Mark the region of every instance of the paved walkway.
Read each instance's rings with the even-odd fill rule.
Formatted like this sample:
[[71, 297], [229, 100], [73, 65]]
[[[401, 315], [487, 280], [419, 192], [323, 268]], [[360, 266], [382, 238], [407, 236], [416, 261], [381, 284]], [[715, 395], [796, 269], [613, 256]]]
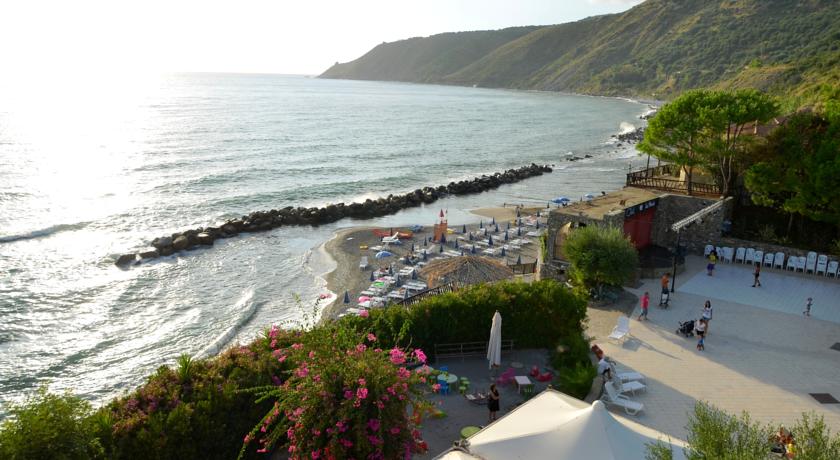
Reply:
[[[770, 269], [762, 270], [762, 288], [752, 288], [752, 270], [749, 266], [720, 264], [713, 277], [705, 275], [705, 261], [699, 257], [688, 257], [686, 272], [677, 276], [677, 289], [667, 310], [659, 309], [654, 299], [650, 308], [650, 322], [631, 321], [632, 338], [620, 345], [605, 340], [610, 331], [604, 324], [614, 324], [618, 312], [590, 309], [590, 335], [620, 366], [641, 372], [648, 377], [648, 393], [634, 398], [645, 404], [645, 412], [637, 417], [638, 422], [685, 440], [687, 415], [696, 400], [705, 400], [733, 414], [747, 410], [756, 420], [790, 425], [804, 412], [813, 411], [823, 416], [833, 432], [840, 432], [840, 404], [821, 405], [807, 393], [829, 393], [840, 400], [840, 352], [829, 348], [840, 339], [840, 281]], [[683, 337], [675, 333], [679, 321], [699, 318], [705, 299], [711, 300], [714, 312], [704, 352], [695, 351], [696, 339]], [[646, 290], [658, 301], [659, 280], [644, 280], [644, 285], [631, 291], [639, 296]], [[813, 317], [805, 319], [801, 313], [807, 296], [814, 296]]]

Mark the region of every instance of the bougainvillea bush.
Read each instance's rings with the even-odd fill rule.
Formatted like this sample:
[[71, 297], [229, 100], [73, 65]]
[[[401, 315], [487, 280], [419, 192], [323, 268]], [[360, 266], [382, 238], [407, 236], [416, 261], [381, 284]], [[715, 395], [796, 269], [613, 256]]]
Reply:
[[252, 389], [258, 402], [273, 401], [273, 406], [245, 438], [240, 458], [251, 449], [261, 452], [269, 452], [278, 447], [286, 448], [291, 459], [382, 459], [409, 458], [426, 447], [417, 426], [421, 415], [428, 407], [418, 388], [426, 381], [422, 366], [412, 371], [408, 368], [425, 362], [426, 358], [421, 350], [406, 350], [396, 347], [384, 350], [379, 348], [376, 336], [369, 333], [359, 333], [332, 324], [304, 332], [295, 333], [298, 340], [284, 347], [273, 342], [273, 355], [279, 362], [294, 363], [281, 385]]

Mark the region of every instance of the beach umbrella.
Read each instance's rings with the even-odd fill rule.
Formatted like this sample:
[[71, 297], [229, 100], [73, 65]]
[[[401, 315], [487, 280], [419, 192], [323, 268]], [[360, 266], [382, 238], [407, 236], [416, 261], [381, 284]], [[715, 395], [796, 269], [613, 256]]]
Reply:
[[507, 222], [506, 226], [506, 230], [509, 230], [510, 228], [510, 222]]
[[519, 218], [520, 216], [520, 210], [518, 206], [516, 209], [516, 217]]
[[561, 204], [566, 203], [571, 201], [571, 199], [567, 197], [563, 196], [551, 200], [551, 202], [557, 204]]
[[377, 259], [381, 259], [392, 256], [393, 255], [391, 252], [383, 250], [376, 253], [374, 257]]
[[404, 262], [406, 265], [410, 265], [411, 263], [410, 259], [408, 255], [407, 254], [404, 258]]
[[541, 217], [541, 215], [539, 211], [537, 211], [536, 216], [537, 218]]
[[540, 228], [540, 224], [538, 220], [536, 222], [536, 229], [539, 229]]
[[439, 253], [443, 253], [444, 251], [444, 247], [442, 243], [439, 247]]
[[388, 272], [390, 276], [393, 276], [394, 274], [393, 265], [390, 265], [388, 269]]
[[401, 283], [401, 282], [399, 274], [398, 272], [395, 276], [394, 274], [394, 282], [395, 286], [399, 287]]
[[491, 225], [495, 225], [496, 223], [495, 219], [493, 216], [491, 223]]
[[412, 242], [411, 247], [411, 252], [414, 252], [415, 250], [415, 246], [414, 242]]
[[501, 249], [501, 256], [504, 257], [505, 257], [506, 254], [505, 249], [503, 246]]
[[492, 319], [491, 329], [488, 344], [487, 358], [489, 369], [500, 366], [501, 360], [501, 335], [502, 319], [500, 314], [497, 310]]
[[457, 240], [455, 240], [454, 244], [454, 248], [457, 249], [459, 248], [459, 245]]
[[489, 235], [488, 238], [488, 246], [493, 246], [493, 242], [492, 235]]
[[521, 255], [520, 254], [517, 258], [517, 262], [516, 263], [517, 265], [521, 265], [522, 263]]
[[473, 237], [472, 233], [469, 233], [468, 236], [469, 241], [473, 241]]
[[426, 261], [427, 259], [427, 252], [428, 251], [424, 250], [422, 255], [423, 261]]
[[522, 223], [521, 218], [520, 218], [518, 219], [517, 220], [517, 226], [520, 227], [521, 227]]
[[521, 236], [521, 227], [518, 227], [517, 230], [517, 236]]
[[417, 280], [417, 271], [415, 268], [411, 273], [411, 279], [413, 280]]
[[464, 225], [463, 224], [462, 233], [466, 234], [467, 232], [466, 226]]
[[475, 254], [476, 252], [476, 247], [477, 246], [473, 245], [470, 250], [471, 254]]
[[446, 243], [447, 242], [445, 234], [441, 234], [440, 242], [442, 245]]
[[504, 241], [508, 241], [509, 239], [509, 235], [507, 229], [504, 233]]
[[405, 289], [403, 293], [403, 299], [408, 299], [409, 297], [409, 293], [408, 289]]
[[349, 291], [345, 291], [343, 302], [345, 304], [349, 304], [350, 302], [350, 300]]
[[594, 195], [588, 193], [583, 196], [583, 197], [585, 201], [591, 201], [594, 199]]
[[464, 256], [465, 254], [464, 250], [462, 248], [461, 250], [461, 256]]
[[481, 230], [483, 227], [483, 222], [484, 221], [480, 220], [479, 227]]
[[394, 232], [392, 226], [389, 230], [389, 236], [393, 236], [394, 234]]
[[495, 232], [498, 233], [500, 231], [499, 228], [498, 224], [496, 224], [495, 228]]
[[370, 276], [370, 280], [371, 282], [375, 281], [374, 275], [373, 271], [371, 271]]

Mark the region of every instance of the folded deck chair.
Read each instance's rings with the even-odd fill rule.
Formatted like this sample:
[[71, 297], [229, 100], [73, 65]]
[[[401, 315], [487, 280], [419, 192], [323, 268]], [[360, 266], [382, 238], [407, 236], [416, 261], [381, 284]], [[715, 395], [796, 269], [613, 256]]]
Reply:
[[602, 396], [601, 400], [608, 405], [621, 406], [628, 415], [635, 415], [644, 410], [644, 406], [642, 403], [631, 400], [625, 396], [621, 395], [615, 388], [612, 381], [607, 381], [604, 386], [605, 392]]

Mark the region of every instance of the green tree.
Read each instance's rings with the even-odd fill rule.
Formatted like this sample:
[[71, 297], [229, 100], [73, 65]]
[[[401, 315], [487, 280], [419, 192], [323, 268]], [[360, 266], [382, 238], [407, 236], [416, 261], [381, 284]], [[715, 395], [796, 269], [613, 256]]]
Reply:
[[650, 121], [645, 131], [643, 140], [637, 146], [638, 150], [663, 160], [676, 164], [685, 171], [687, 191], [691, 195], [694, 169], [704, 163], [700, 153], [704, 139], [705, 124], [704, 119], [704, 113], [713, 94], [707, 90], [695, 90], [689, 91], [662, 107]]
[[566, 257], [570, 262], [570, 275], [576, 283], [585, 287], [595, 287], [600, 292], [604, 285], [619, 286], [632, 279], [639, 264], [636, 250], [631, 241], [618, 228], [608, 227], [589, 226], [573, 230], [564, 243], [563, 250]]
[[790, 213], [804, 216], [813, 220], [840, 225], [840, 123], [831, 121], [820, 114], [812, 112], [801, 112], [790, 117], [784, 125], [778, 128], [769, 136], [766, 144], [757, 149], [756, 156], [762, 160], [750, 167], [745, 176], [745, 183], [752, 195], [752, 200], [759, 205], [778, 208]]
[[701, 108], [701, 121], [705, 126], [703, 134], [705, 139], [700, 150], [705, 166], [717, 179], [723, 195], [728, 195], [732, 182], [745, 165], [745, 159], [749, 146], [754, 144], [756, 136], [744, 136], [744, 129], [747, 124], [754, 123], [760, 124], [765, 123], [778, 114], [779, 107], [776, 101], [767, 95], [751, 88], [732, 92], [711, 92]]
[[55, 459], [80, 460], [104, 458], [104, 451], [95, 433], [94, 420], [90, 417], [92, 410], [90, 404], [80, 398], [68, 394], [60, 395], [48, 393], [46, 388], [42, 387], [35, 394], [19, 405], [12, 405], [9, 412], [10, 416], [0, 427], [0, 458], [12, 460], [31, 460], [48, 458]]

